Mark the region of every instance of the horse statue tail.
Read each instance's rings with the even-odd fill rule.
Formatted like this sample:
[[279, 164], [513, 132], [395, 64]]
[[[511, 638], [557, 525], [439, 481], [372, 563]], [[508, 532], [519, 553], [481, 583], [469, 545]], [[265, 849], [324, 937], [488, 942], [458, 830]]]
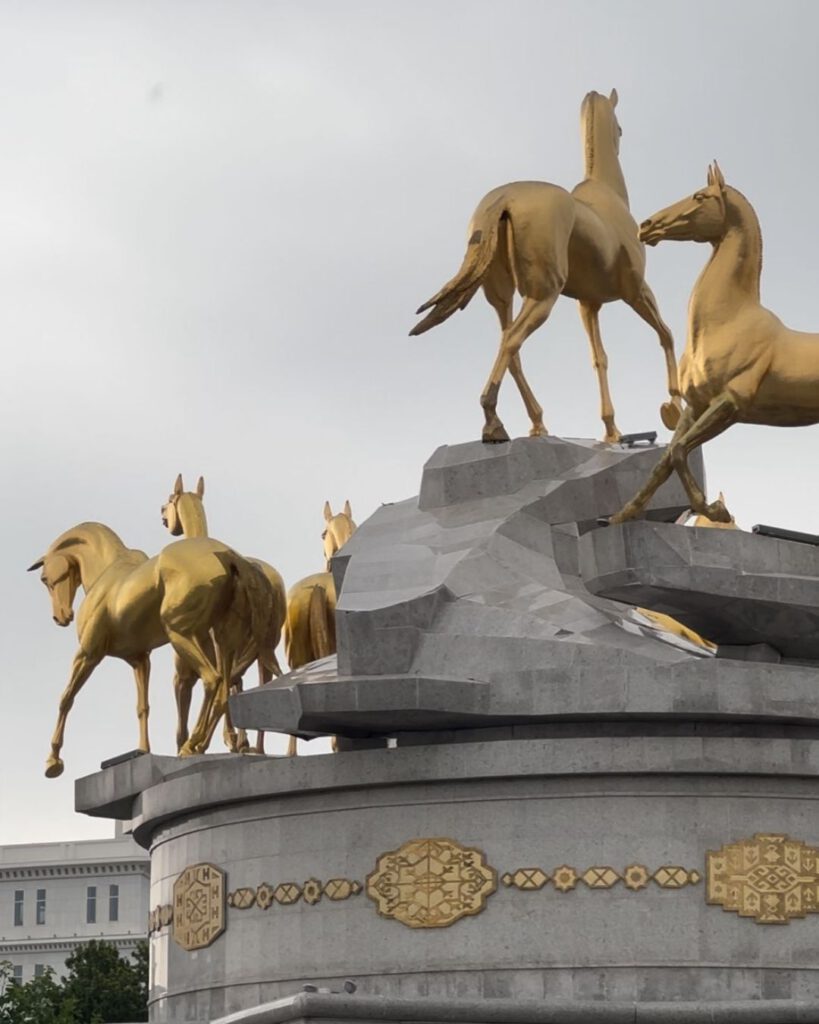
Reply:
[[274, 675], [279, 667], [269, 643], [270, 626], [273, 609], [272, 591], [261, 569], [238, 556], [231, 560], [231, 570], [243, 603], [249, 613], [252, 645], [255, 649], [257, 659], [263, 667]]
[[311, 646], [314, 660], [326, 657], [336, 652], [335, 633], [332, 615], [328, 606], [327, 595], [324, 586], [314, 586], [310, 598], [308, 617]]
[[431, 308], [430, 313], [408, 333], [412, 336], [416, 336], [443, 322], [457, 310], [464, 310], [480, 286], [492, 261], [497, 247], [500, 221], [504, 213], [506, 197], [502, 196], [485, 206], [479, 206], [472, 220], [472, 231], [462, 265], [456, 276], [429, 300], [418, 308], [417, 315]]

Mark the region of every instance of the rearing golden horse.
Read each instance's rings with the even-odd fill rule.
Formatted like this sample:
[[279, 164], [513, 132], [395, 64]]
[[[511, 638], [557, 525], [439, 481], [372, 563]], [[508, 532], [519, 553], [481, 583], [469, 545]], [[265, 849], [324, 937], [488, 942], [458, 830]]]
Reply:
[[717, 522], [730, 522], [730, 515], [720, 497], [710, 505], [687, 463], [691, 452], [735, 423], [798, 426], [819, 423], [819, 335], [791, 330], [760, 303], [762, 240], [758, 219], [750, 203], [739, 191], [727, 185], [716, 162], [708, 170], [706, 187], [653, 215], [641, 225], [641, 238], [651, 246], [665, 239], [707, 242], [713, 246], [712, 256], [696, 282], [689, 304], [687, 344], [680, 363], [680, 382], [687, 405], [668, 448], [645, 485], [629, 503], [610, 520], [616, 523], [636, 517], [665, 480], [676, 470], [688, 494], [692, 510]]
[[178, 656], [195, 668], [206, 690], [197, 723], [181, 754], [204, 752], [225, 706], [233, 668], [246, 644], [249, 628], [261, 651], [271, 604], [258, 582], [258, 573], [226, 545], [208, 539], [184, 540], [171, 544], [151, 560], [144, 552], [127, 548], [112, 529], [98, 523], [81, 523], [59, 536], [29, 570], [42, 568], [41, 578], [50, 593], [54, 620], [63, 627], [71, 623], [76, 592], [81, 586], [86, 595], [77, 617], [78, 648], [73, 661], [69, 682], [60, 699], [59, 713], [45, 772], [51, 778], [61, 775], [64, 765], [60, 755], [67, 716], [80, 689], [106, 655], [123, 659], [134, 668], [137, 685], [141, 749], [148, 750], [148, 691], [151, 651], [170, 642]]
[[[578, 300], [581, 318], [590, 341], [593, 365], [598, 377], [606, 442], [616, 442], [620, 438], [608, 385], [608, 364], [600, 333], [598, 315], [602, 304], [622, 299], [657, 332], [666, 359], [667, 387], [672, 400], [661, 405], [662, 422], [672, 430], [679, 420], [681, 404], [672, 334], [661, 318], [653, 294], [645, 280], [645, 251], [629, 208], [628, 194], [619, 161], [620, 128], [615, 112], [617, 93], [614, 89], [608, 98], [591, 91], [582, 102], [581, 117], [585, 154], [585, 178], [572, 192], [545, 182], [516, 182], [494, 189], [481, 200], [471, 220], [466, 254], [458, 274], [417, 311], [432, 310], [409, 334], [419, 335], [466, 306], [480, 286], [499, 317], [502, 332], [500, 349], [480, 400], [486, 417], [482, 435], [485, 443], [510, 440], [496, 411], [499, 388], [508, 369], [518, 387], [531, 422], [530, 436], [546, 435], [541, 408], [523, 374], [519, 352], [525, 339], [544, 323], [561, 293]], [[524, 299], [519, 313], [513, 317], [513, 301], [516, 290]]]

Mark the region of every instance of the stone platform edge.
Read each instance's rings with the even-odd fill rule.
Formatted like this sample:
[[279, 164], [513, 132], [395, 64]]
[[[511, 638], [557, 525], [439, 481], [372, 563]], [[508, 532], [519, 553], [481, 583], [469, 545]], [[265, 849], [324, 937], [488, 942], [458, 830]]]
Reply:
[[817, 1024], [819, 1020], [819, 1002], [778, 1000], [647, 1002], [564, 1001], [544, 1000], [535, 1002], [506, 999], [450, 1000], [402, 999], [393, 997], [304, 992], [219, 1018], [211, 1024], [280, 1024], [319, 1019], [325, 1021], [413, 1021], [428, 1024], [548, 1024], [707, 1024]]

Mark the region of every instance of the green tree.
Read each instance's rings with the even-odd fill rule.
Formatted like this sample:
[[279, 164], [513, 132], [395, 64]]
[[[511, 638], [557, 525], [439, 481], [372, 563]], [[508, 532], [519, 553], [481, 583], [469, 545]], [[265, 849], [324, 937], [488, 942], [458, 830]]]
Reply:
[[121, 958], [114, 946], [103, 941], [92, 940], [78, 948], [66, 962], [69, 974], [62, 979], [62, 996], [71, 1006], [76, 1024], [116, 1024], [120, 1022], [148, 1021], [147, 1000], [147, 943], [141, 943], [134, 961]]
[[55, 980], [53, 971], [48, 967], [43, 975], [33, 979], [24, 985], [14, 983], [12, 965], [3, 961], [0, 965], [0, 1024], [75, 1024], [76, 1019], [70, 1001], [66, 1000], [62, 987]]

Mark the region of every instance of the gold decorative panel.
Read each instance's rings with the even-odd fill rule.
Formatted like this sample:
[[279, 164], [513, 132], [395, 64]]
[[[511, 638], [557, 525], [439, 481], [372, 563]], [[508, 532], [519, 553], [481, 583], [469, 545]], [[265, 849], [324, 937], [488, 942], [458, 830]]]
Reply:
[[419, 838], [403, 844], [399, 849], [385, 853], [378, 858], [375, 869], [366, 879], [366, 893], [375, 903], [379, 914], [414, 928], [435, 928], [449, 926], [465, 916], [477, 914], [484, 909], [487, 899], [497, 888], [497, 872], [486, 864], [483, 853], [447, 838]]
[[194, 950], [208, 947], [225, 929], [225, 873], [213, 864], [203, 863], [187, 867], [176, 880], [173, 889], [173, 939], [185, 950]]
[[274, 885], [270, 883], [262, 883], [255, 888], [241, 887], [229, 893], [227, 899], [228, 905], [236, 909], [245, 910], [255, 905], [264, 910], [268, 910], [276, 903], [283, 906], [291, 905], [301, 900], [309, 906], [314, 906], [324, 897], [332, 901], [343, 901], [362, 892], [362, 886], [360, 881], [335, 877], [325, 882], [312, 878], [300, 884], [295, 882], [285, 882]]
[[707, 902], [746, 917], [750, 917], [760, 924], [786, 924], [792, 919], [819, 912], [819, 850], [783, 834], [757, 834], [750, 838], [726, 845], [716, 852], [709, 851], [706, 858]]
[[621, 881], [628, 890], [637, 891], [645, 888], [651, 880], [661, 888], [678, 889], [688, 885], [697, 885], [702, 877], [698, 871], [672, 865], [664, 865], [652, 872], [642, 864], [634, 863], [619, 871], [609, 866], [592, 866], [584, 870], [564, 864], [556, 868], [550, 873], [538, 867], [519, 868], [512, 872], [505, 873], [500, 877], [504, 885], [524, 891], [540, 890], [549, 882], [560, 894], [574, 890], [581, 881], [590, 889], [609, 889]]

